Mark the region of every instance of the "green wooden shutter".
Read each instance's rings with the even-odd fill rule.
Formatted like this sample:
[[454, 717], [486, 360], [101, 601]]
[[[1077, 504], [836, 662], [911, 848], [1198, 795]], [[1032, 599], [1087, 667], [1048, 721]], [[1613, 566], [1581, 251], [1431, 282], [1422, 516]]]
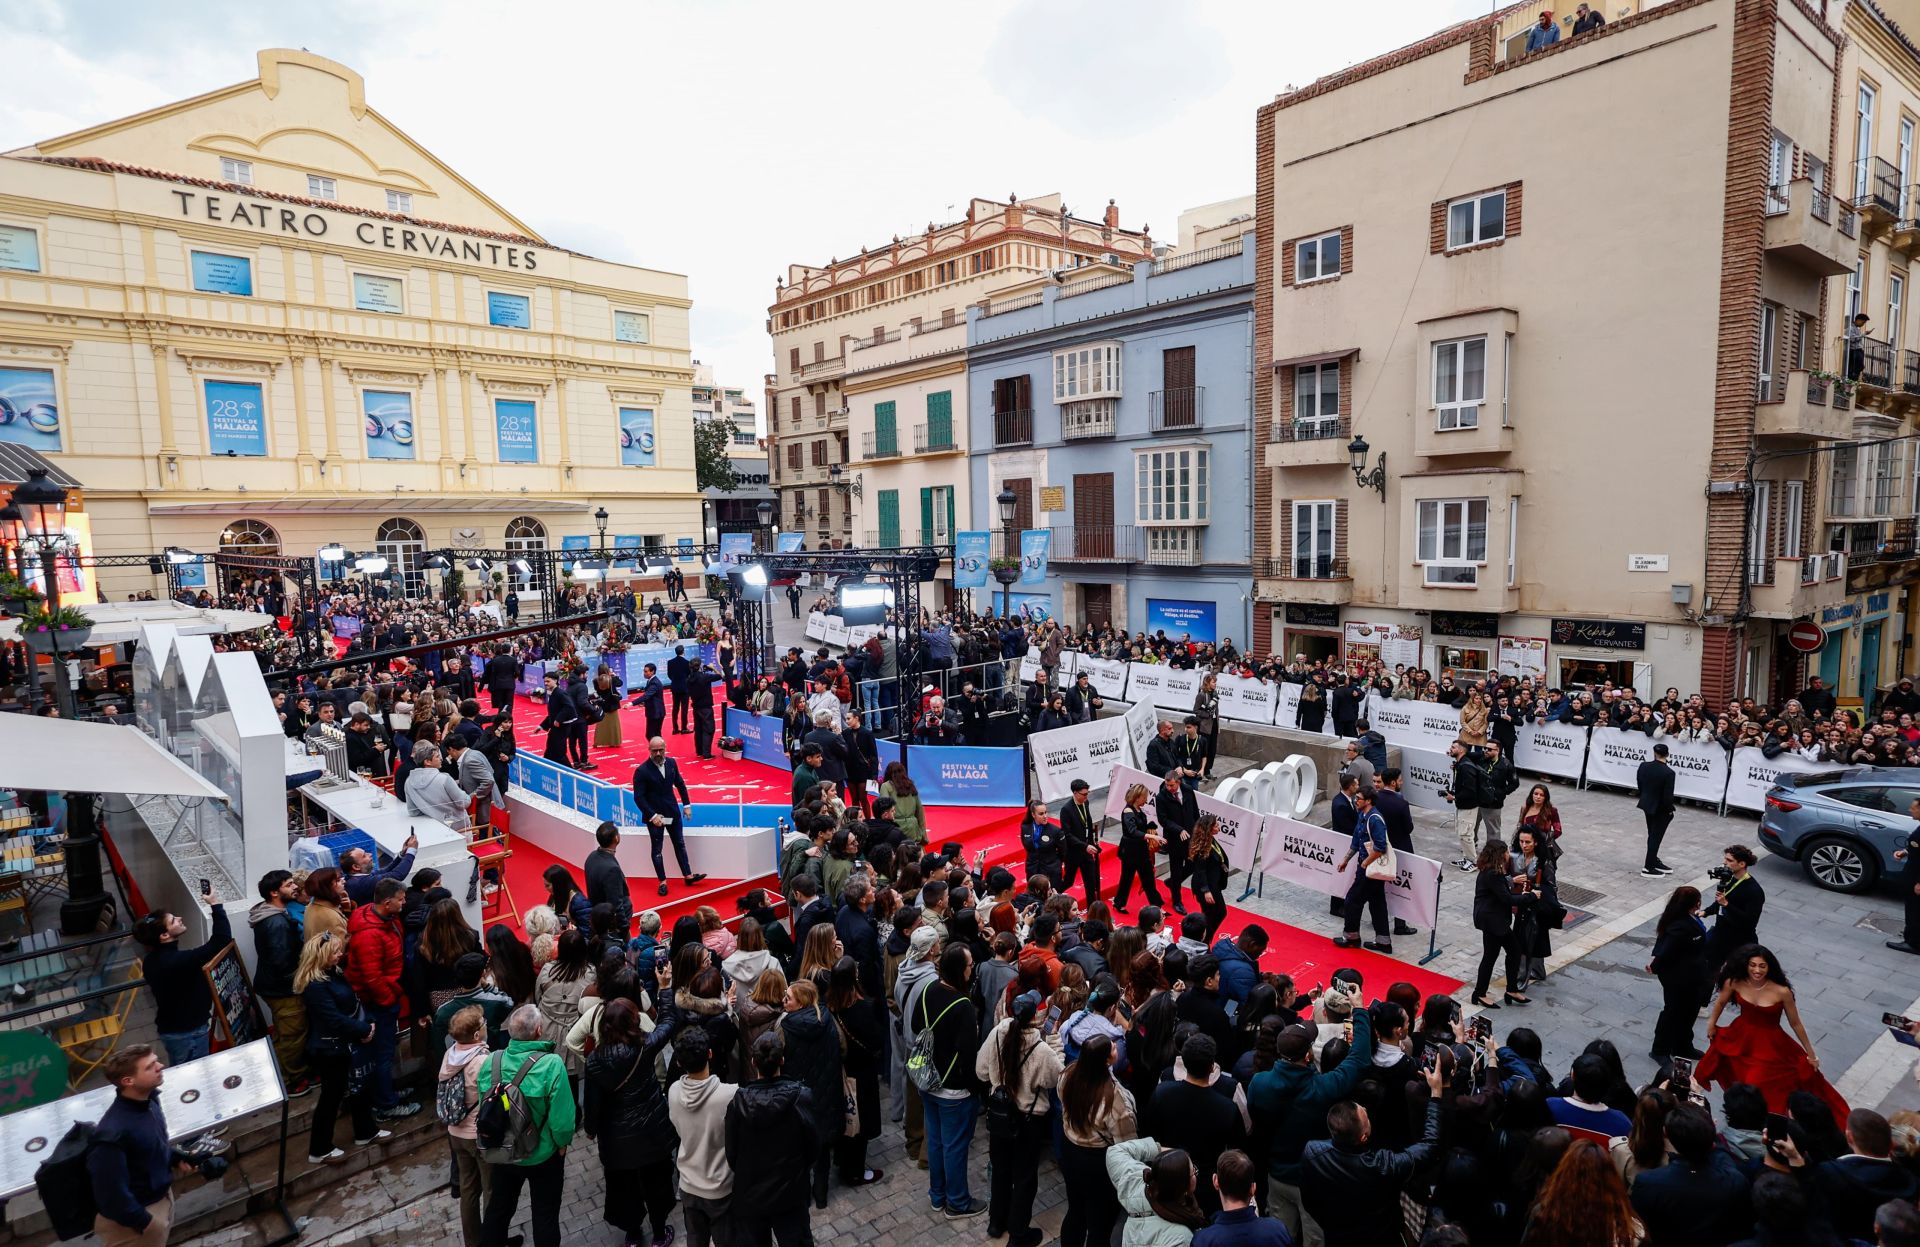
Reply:
[[955, 526], [955, 514], [954, 503], [956, 491], [951, 487], [945, 487], [946, 515], [946, 540], [950, 543], [954, 540]]
[[951, 391], [941, 391], [927, 395], [927, 412], [929, 428], [928, 445], [930, 449], [945, 449], [955, 446], [953, 435]]
[[897, 490], [881, 490], [878, 495], [879, 509], [879, 535], [878, 546], [882, 548], [890, 548], [899, 546], [899, 496]]
[[889, 456], [897, 454], [896, 404], [891, 401], [877, 403], [875, 407], [875, 428], [876, 454]]
[[920, 491], [920, 544], [931, 544], [934, 539], [934, 522], [933, 487], [923, 487]]

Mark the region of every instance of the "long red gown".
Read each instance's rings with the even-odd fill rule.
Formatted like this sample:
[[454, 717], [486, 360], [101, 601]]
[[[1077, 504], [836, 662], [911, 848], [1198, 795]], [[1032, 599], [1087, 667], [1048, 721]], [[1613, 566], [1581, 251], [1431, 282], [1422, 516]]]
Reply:
[[1703, 1084], [1719, 1083], [1723, 1087], [1737, 1083], [1753, 1084], [1763, 1092], [1769, 1112], [1785, 1113], [1787, 1096], [1796, 1091], [1810, 1091], [1828, 1105], [1838, 1126], [1844, 1130], [1849, 1107], [1823, 1075], [1808, 1062], [1805, 1050], [1783, 1031], [1784, 1003], [1767, 1007], [1747, 1000], [1736, 990], [1733, 997], [1739, 1006], [1737, 1017], [1711, 1037], [1708, 1049], [1695, 1068], [1695, 1079]]

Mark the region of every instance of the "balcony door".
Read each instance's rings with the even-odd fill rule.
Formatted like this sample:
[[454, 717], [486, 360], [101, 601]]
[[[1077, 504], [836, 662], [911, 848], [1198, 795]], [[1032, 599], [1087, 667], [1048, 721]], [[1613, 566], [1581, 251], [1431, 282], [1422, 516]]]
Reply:
[[1079, 586], [1083, 609], [1083, 627], [1090, 631], [1112, 627], [1112, 586], [1107, 584], [1087, 584]]
[[1114, 509], [1114, 474], [1108, 473], [1075, 474], [1073, 478], [1074, 538], [1074, 556], [1082, 558], [1113, 559], [1115, 550]]
[[1197, 406], [1195, 348], [1191, 346], [1163, 349], [1162, 408], [1162, 428], [1192, 428], [1197, 422]]

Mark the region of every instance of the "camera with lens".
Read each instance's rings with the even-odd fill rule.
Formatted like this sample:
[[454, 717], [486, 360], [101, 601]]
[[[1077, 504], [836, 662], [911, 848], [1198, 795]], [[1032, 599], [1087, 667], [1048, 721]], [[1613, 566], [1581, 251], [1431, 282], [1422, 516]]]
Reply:
[[1708, 876], [1718, 883], [1730, 882], [1734, 876], [1731, 870], [1723, 866], [1716, 866], [1708, 870]]

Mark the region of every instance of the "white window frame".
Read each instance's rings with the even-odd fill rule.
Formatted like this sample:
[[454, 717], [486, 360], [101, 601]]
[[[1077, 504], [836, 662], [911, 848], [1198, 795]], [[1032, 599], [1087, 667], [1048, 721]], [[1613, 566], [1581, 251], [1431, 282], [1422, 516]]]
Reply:
[[[1295, 579], [1330, 579], [1335, 577], [1334, 562], [1338, 541], [1338, 509], [1335, 500], [1309, 499], [1294, 501], [1292, 505], [1292, 549], [1288, 554], [1290, 568]], [[1313, 571], [1324, 558], [1329, 572], [1324, 578]], [[1300, 562], [1303, 557], [1308, 561], [1310, 572], [1306, 577], [1300, 576]], [[1320, 534], [1324, 530], [1318, 519], [1324, 513], [1325, 549], [1321, 548]], [[1303, 536], [1306, 540], [1303, 555]]]
[[1785, 212], [1788, 206], [1788, 194], [1787, 185], [1791, 177], [1793, 142], [1787, 135], [1775, 130], [1770, 140], [1767, 202], [1769, 213]]
[[1853, 317], [1861, 312], [1864, 295], [1865, 270], [1867, 261], [1864, 252], [1856, 255], [1856, 264], [1848, 276], [1847, 290], [1848, 306], [1847, 316], [1850, 324]]
[[1122, 396], [1122, 345], [1118, 342], [1098, 342], [1055, 352], [1053, 358], [1053, 378], [1054, 400], [1056, 404], [1101, 398], [1118, 398]]
[[1170, 559], [1187, 562], [1196, 560], [1200, 550], [1204, 531], [1201, 527], [1190, 525], [1156, 526], [1145, 528], [1145, 555], [1151, 562]]
[[[1505, 238], [1504, 221], [1506, 210], [1507, 189], [1502, 188], [1450, 201], [1446, 210], [1446, 250], [1455, 250]], [[1472, 214], [1464, 234], [1456, 229], [1457, 209], [1470, 206]], [[1498, 200], [1498, 211], [1493, 215], [1497, 224], [1489, 231], [1483, 207], [1491, 200]]]
[[1854, 179], [1854, 197], [1856, 201], [1866, 198], [1869, 189], [1870, 163], [1873, 152], [1873, 123], [1878, 90], [1869, 82], [1863, 79], [1859, 82], [1856, 100], [1856, 121], [1857, 125]]
[[[1294, 408], [1293, 417], [1295, 425], [1308, 424], [1318, 425], [1337, 424], [1339, 417], [1340, 393], [1339, 389], [1340, 361], [1334, 360], [1315, 364], [1297, 365], [1294, 370]], [[1312, 415], [1304, 415], [1303, 398], [1312, 399]], [[1329, 386], [1333, 409], [1330, 414], [1324, 411], [1325, 401], [1329, 396]]]
[[1899, 120], [1898, 133], [1898, 152], [1897, 165], [1903, 195], [1911, 179], [1913, 153], [1915, 137], [1915, 122], [1910, 116], [1902, 115]]
[[1904, 442], [1892, 440], [1877, 442], [1871, 449], [1875, 456], [1872, 476], [1871, 517], [1884, 518], [1895, 514], [1899, 479], [1902, 474]]
[[[1430, 588], [1477, 588], [1481, 570], [1486, 564], [1486, 533], [1489, 498], [1421, 498], [1416, 504], [1415, 561], [1422, 566], [1424, 584]], [[1473, 518], [1478, 511], [1480, 539], [1478, 557], [1474, 556], [1472, 538]]]
[[335, 178], [310, 173], [307, 177], [308, 197], [332, 201], [337, 199], [337, 183]]
[[1902, 336], [1904, 303], [1905, 277], [1898, 273], [1890, 273], [1888, 289], [1888, 313], [1886, 325], [1887, 341], [1896, 350], [1902, 349]]
[[1210, 451], [1209, 446], [1188, 444], [1135, 452], [1135, 523], [1141, 526], [1205, 525], [1209, 523]]
[[253, 185], [253, 165], [251, 161], [222, 156], [220, 160], [221, 181], [229, 183], [243, 185]]
[[1758, 384], [1758, 402], [1770, 402], [1774, 397], [1774, 377], [1776, 366], [1778, 319], [1778, 307], [1771, 302], [1763, 301], [1761, 306], [1760, 327], [1760, 354]]
[[1748, 546], [1748, 578], [1750, 584], [1763, 584], [1768, 580], [1769, 560], [1768, 540], [1770, 536], [1771, 481], [1758, 480], [1754, 482], [1750, 505], [1747, 540]]
[[404, 215], [411, 215], [413, 211], [413, 193], [389, 189], [385, 195], [387, 211]]
[[[1435, 342], [1432, 347], [1432, 401], [1438, 431], [1458, 431], [1478, 428], [1481, 411], [1486, 402], [1487, 334]], [[1480, 348], [1479, 393], [1469, 397], [1467, 357], [1469, 348], [1477, 343]], [[1450, 392], [1442, 394], [1442, 358], [1450, 358], [1453, 364], [1453, 386]]]
[[1501, 406], [1501, 424], [1503, 428], [1514, 428], [1511, 416], [1510, 404], [1511, 382], [1511, 368], [1515, 334], [1508, 332], [1503, 335]]
[[1518, 517], [1520, 502], [1520, 496], [1510, 496], [1507, 555], [1507, 569], [1506, 586], [1511, 589], [1517, 586], [1517, 559]]
[[1791, 480], [1784, 482], [1784, 509], [1781, 557], [1797, 559], [1802, 558], [1803, 531], [1802, 533], [1805, 486], [1803, 481]]
[[[1342, 231], [1336, 230], [1313, 238], [1297, 240], [1295, 244], [1295, 285], [1302, 285], [1335, 278], [1341, 275], [1341, 256]], [[1329, 245], [1332, 249], [1332, 262], [1330, 267], [1324, 262]], [[1308, 271], [1308, 256], [1312, 257], [1312, 273]]]

